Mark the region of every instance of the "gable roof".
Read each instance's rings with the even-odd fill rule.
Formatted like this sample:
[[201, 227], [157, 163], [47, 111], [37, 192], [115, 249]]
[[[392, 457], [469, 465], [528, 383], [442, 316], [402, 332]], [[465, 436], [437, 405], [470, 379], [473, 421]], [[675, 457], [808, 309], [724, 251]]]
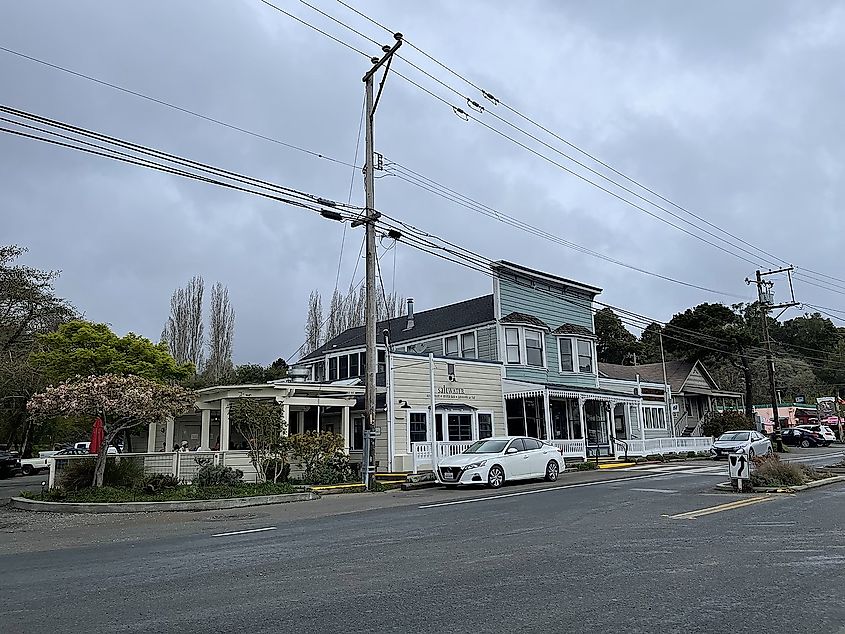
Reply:
[[[638, 374], [641, 381], [649, 383], [664, 384], [663, 369], [663, 364], [659, 363], [645, 364], [634, 366], [629, 366], [605, 363], [599, 363], [599, 371], [601, 376], [612, 379], [636, 381]], [[700, 365], [700, 362], [677, 361], [666, 361], [666, 380], [675, 394], [681, 392], [683, 387], [696, 365]], [[702, 374], [713, 384], [713, 388], [719, 389], [706, 370]]]
[[[493, 294], [480, 297], [424, 311], [414, 313], [414, 328], [407, 330], [407, 315], [379, 322], [376, 329], [379, 341], [383, 341], [381, 335], [384, 330], [388, 330], [391, 344], [434, 336], [441, 333], [463, 329], [494, 321]], [[348, 329], [301, 359], [301, 361], [318, 358], [330, 352], [365, 346], [366, 338], [364, 325]]]

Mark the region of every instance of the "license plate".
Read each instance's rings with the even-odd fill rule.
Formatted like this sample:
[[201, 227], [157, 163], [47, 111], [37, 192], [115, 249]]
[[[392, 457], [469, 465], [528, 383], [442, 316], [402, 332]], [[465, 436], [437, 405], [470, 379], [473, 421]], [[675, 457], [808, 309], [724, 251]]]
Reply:
[[443, 472], [443, 479], [446, 480], [454, 480], [454, 476], [453, 474], [449, 472], [445, 472], [444, 474]]

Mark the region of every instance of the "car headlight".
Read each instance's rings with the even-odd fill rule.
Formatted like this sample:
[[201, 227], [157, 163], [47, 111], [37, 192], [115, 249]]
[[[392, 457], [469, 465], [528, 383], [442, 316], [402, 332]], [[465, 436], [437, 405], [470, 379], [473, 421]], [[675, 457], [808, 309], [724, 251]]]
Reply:
[[466, 466], [464, 470], [470, 470], [478, 468], [485, 466], [485, 465], [487, 461], [483, 460], [478, 462], [472, 463]]

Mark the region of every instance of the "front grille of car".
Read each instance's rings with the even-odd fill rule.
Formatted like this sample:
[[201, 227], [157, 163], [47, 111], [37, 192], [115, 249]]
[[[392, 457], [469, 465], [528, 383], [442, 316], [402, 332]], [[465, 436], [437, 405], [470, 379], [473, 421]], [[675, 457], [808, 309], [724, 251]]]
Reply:
[[463, 470], [459, 467], [440, 467], [440, 479], [443, 481], [458, 481], [460, 478]]

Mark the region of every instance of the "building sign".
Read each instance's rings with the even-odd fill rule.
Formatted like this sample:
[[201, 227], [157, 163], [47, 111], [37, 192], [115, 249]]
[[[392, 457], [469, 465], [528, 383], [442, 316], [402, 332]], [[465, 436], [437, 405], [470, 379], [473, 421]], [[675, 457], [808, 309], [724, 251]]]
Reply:
[[450, 400], [459, 401], [476, 400], [476, 396], [466, 392], [465, 388], [452, 385], [439, 385], [436, 390], [436, 396], [438, 400]]

